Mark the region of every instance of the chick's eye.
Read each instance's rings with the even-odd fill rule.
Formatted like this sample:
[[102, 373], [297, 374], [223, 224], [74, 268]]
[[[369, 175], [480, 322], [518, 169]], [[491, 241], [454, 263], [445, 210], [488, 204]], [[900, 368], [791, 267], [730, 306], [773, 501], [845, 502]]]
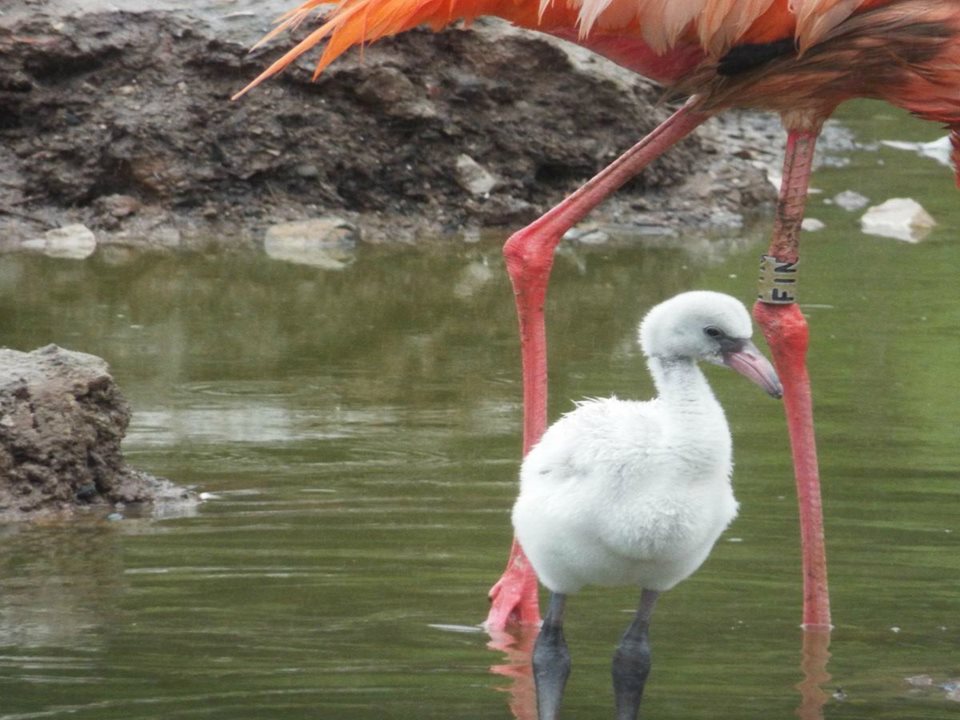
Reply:
[[712, 326], [704, 328], [704, 333], [708, 336], [715, 339], [722, 337], [723, 335], [722, 331], [715, 327]]

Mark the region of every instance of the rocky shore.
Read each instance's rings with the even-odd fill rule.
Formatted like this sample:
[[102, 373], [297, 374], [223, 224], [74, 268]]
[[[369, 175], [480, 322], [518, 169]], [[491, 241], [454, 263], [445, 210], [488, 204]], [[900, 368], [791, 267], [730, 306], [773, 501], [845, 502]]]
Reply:
[[195, 505], [199, 500], [196, 493], [128, 466], [119, 448], [130, 419], [130, 409], [101, 358], [51, 345], [28, 353], [0, 348], [0, 521], [68, 514], [82, 508], [108, 513], [132, 504]]
[[[250, 43], [268, 28], [281, 4], [222, 0], [184, 4], [169, 0], [146, 4], [139, 0], [117, 0], [109, 11], [100, 3], [34, 1], [0, 16], [0, 250], [63, 244], [61, 227], [72, 226], [82, 239], [66, 243], [75, 254], [93, 242], [163, 248], [261, 246], [270, 226], [332, 216], [354, 227], [362, 242], [405, 242], [447, 238], [482, 228], [515, 228], [533, 219], [651, 129], [671, 110], [659, 88], [576, 47], [491, 21], [439, 33], [417, 30], [346, 55], [313, 83], [308, 60], [235, 102], [229, 99], [290, 41], [250, 54]], [[768, 212], [775, 192], [765, 173], [776, 162], [781, 133], [774, 118], [734, 114], [714, 122], [662, 158], [590, 219], [650, 233], [736, 227], [746, 215]]]

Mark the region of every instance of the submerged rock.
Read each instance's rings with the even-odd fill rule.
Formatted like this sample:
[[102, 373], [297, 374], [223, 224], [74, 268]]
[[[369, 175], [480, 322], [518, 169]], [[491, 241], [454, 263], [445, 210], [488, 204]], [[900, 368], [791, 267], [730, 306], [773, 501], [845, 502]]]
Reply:
[[84, 225], [76, 223], [67, 225], [49, 230], [41, 237], [28, 240], [23, 243], [23, 248], [39, 250], [49, 257], [71, 259], [85, 259], [94, 253], [97, 248], [97, 241], [93, 232]]
[[923, 157], [927, 157], [936, 161], [942, 165], [949, 167], [951, 164], [952, 145], [948, 134], [938, 139], [927, 143], [917, 142], [895, 141], [883, 140], [880, 144], [897, 149], [911, 151]]
[[870, 207], [861, 218], [861, 227], [864, 233], [897, 239], [907, 242], [915, 243], [925, 238], [937, 223], [918, 202], [909, 198], [892, 198], [879, 205]]
[[855, 191], [850, 190], [846, 190], [834, 196], [832, 200], [834, 204], [849, 212], [859, 210], [865, 207], [869, 204], [869, 198]]
[[267, 255], [274, 259], [328, 269], [343, 269], [352, 259], [361, 234], [356, 226], [340, 217], [330, 216], [309, 220], [280, 223], [272, 226], [267, 230], [264, 240], [264, 249]]
[[121, 503], [162, 503], [197, 504], [196, 493], [128, 466], [119, 449], [130, 419], [130, 409], [102, 358], [49, 345], [29, 353], [0, 348], [0, 520], [21, 519], [44, 513], [64, 512], [87, 506], [111, 506]]

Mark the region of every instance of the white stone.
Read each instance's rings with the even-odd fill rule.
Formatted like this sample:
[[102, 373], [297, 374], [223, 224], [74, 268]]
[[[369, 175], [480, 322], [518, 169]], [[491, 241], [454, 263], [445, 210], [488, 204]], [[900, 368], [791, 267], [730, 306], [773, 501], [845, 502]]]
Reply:
[[833, 197], [833, 202], [838, 206], [847, 211], [854, 211], [859, 210], [865, 207], [869, 204], [869, 198], [861, 194], [851, 190], [846, 190]]
[[861, 218], [861, 228], [864, 233], [886, 237], [913, 243], [918, 242], [928, 235], [930, 231], [936, 224], [934, 220], [918, 202], [909, 198], [892, 198], [881, 204], [870, 208]]
[[71, 224], [47, 231], [42, 237], [29, 240], [22, 243], [23, 248], [38, 250], [50, 257], [70, 259], [85, 259], [94, 253], [97, 248], [97, 241], [93, 231], [81, 224]]
[[266, 254], [274, 259], [328, 269], [342, 269], [352, 260], [356, 244], [359, 238], [359, 231], [353, 224], [339, 217], [330, 216], [311, 220], [280, 223], [269, 228], [265, 234], [264, 247]]
[[471, 157], [465, 154], [461, 154], [457, 157], [455, 170], [457, 183], [470, 194], [476, 196], [485, 196], [498, 184], [497, 178]]
[[927, 143], [896, 141], [882, 141], [882, 144], [892, 148], [914, 152], [923, 157], [930, 158], [945, 166], [951, 166], [951, 161], [952, 145], [948, 134], [938, 139]]
[[801, 226], [803, 231], [810, 232], [816, 232], [822, 230], [826, 227], [824, 223], [818, 219], [814, 218], [804, 218]]

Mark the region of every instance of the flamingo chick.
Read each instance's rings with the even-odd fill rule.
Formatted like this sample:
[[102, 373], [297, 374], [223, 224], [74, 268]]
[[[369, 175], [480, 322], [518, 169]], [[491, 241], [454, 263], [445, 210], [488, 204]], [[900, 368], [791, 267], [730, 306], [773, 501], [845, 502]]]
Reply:
[[556, 719], [570, 663], [562, 626], [566, 596], [588, 585], [636, 585], [642, 589], [639, 608], [613, 657], [613, 678], [618, 720], [635, 719], [650, 666], [648, 626], [657, 596], [691, 575], [707, 557], [716, 540], [737, 514], [738, 505], [731, 488], [732, 441], [725, 415], [698, 365], [698, 360], [729, 366], [779, 399], [783, 390], [773, 367], [751, 341], [752, 327], [749, 313], [740, 301], [719, 292], [695, 291], [678, 295], [652, 308], [639, 327], [639, 339], [659, 396], [647, 403], [610, 398], [585, 401], [552, 425], [525, 458], [520, 472], [521, 489], [512, 514], [516, 535], [542, 583], [551, 591], [550, 602], [533, 653], [539, 720]]

